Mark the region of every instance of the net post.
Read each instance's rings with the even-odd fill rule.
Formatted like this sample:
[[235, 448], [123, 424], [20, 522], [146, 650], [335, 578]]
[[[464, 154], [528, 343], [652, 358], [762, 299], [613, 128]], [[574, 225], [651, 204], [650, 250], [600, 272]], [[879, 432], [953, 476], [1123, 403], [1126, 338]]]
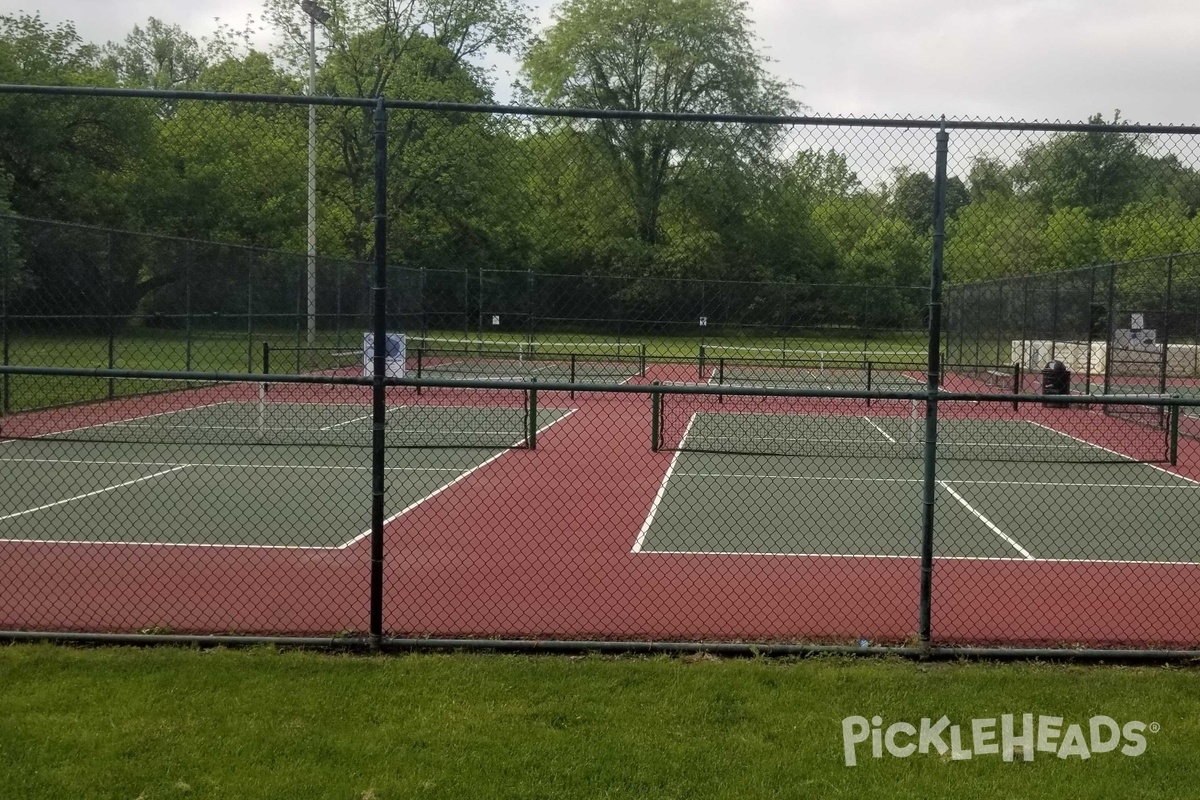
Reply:
[[[570, 371], [569, 382], [572, 384], [576, 383], [576, 379], [577, 359], [576, 355], [573, 351], [570, 355]], [[574, 388], [570, 392], [570, 398], [574, 400], [575, 394]]]
[[1176, 466], [1178, 459], [1178, 449], [1179, 427], [1180, 407], [1178, 403], [1172, 403], [1168, 408], [1169, 444], [1169, 462], [1171, 466]]
[[[652, 452], [659, 452], [661, 445], [660, 435], [661, 413], [661, 404], [662, 402], [661, 393], [655, 389], [651, 392], [652, 407], [651, 412], [652, 435], [651, 438], [651, 448]], [[652, 387], [658, 387], [660, 382], [654, 381]]]
[[[420, 347], [416, 349], [416, 376], [419, 381], [422, 377], [423, 373], [423, 356], [424, 348]], [[416, 394], [420, 395], [422, 392], [422, 387], [418, 385], [416, 388]]]
[[[722, 356], [718, 361], [718, 385], [723, 386], [724, 384], [724, 370], [725, 360]], [[725, 395], [721, 394], [718, 397], [718, 403], [723, 404]]]
[[[528, 423], [529, 427], [527, 441], [528, 449], [533, 450], [537, 450], [537, 433], [538, 425], [537, 421], [538, 413], [538, 390], [536, 385], [529, 390], [529, 406]], [[531, 382], [536, 384], [536, 378], [532, 378]]]
[[705, 347], [702, 343], [699, 347], [698, 364], [698, 378], [702, 383], [704, 380], [705, 365], [706, 359], [706, 351]]
[[[870, 359], [865, 361], [866, 377], [866, 389], [868, 392], [872, 390], [873, 380], [873, 363]], [[866, 404], [868, 408], [872, 405], [872, 401], [869, 396], [866, 400]]]
[[647, 347], [644, 342], [639, 344], [639, 376], [644, 378], [646, 376], [647, 366]]
[[[1013, 395], [1020, 395], [1023, 384], [1023, 379], [1022, 375], [1023, 371], [1020, 363], [1014, 363], [1013, 368]], [[1019, 411], [1019, 401], [1013, 399], [1013, 411]]]

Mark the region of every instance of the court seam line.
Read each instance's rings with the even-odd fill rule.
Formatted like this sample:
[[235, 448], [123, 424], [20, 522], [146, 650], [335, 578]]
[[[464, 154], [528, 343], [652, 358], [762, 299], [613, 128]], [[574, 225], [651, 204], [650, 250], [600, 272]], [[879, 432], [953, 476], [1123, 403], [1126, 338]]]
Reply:
[[[431, 493], [412, 503], [400, 511], [384, 520], [382, 525], [385, 527], [426, 502], [433, 499], [473, 474], [511, 452], [522, 443], [528, 440], [528, 435], [510, 445], [485, 461], [464, 472], [452, 481], [443, 485]], [[349, 541], [342, 544], [333, 549], [344, 550], [370, 536], [372, 532], [370, 528]], [[571, 417], [578, 409], [574, 407], [561, 417], [536, 430], [538, 434]]]
[[1085, 440], [1035, 421], [1026, 420], [1031, 424], [1056, 434], [1121, 457], [1129, 463], [1138, 464], [1171, 476], [1179, 478], [1200, 487], [1200, 481], [1188, 477], [1147, 462], [1137, 460], [1109, 448]]
[[940, 479], [936, 482], [965, 508], [982, 522], [994, 533], [1019, 552], [1027, 560], [1033, 560], [1034, 556], [1014, 539], [1008, 535], [987, 517], [977, 510], [964, 498]]
[[664, 497], [670, 479], [684, 450], [683, 446], [695, 421], [700, 413], [695, 411], [691, 416], [669, 465], [663, 477], [654, 499], [633, 546], [631, 553], [641, 553], [646, 537], [657, 514], [660, 504]]
[[100, 489], [60, 500], [0, 517], [1, 522], [70, 503], [76, 501], [99, 495], [165, 475], [189, 468], [191, 464], [183, 464], [151, 474]]

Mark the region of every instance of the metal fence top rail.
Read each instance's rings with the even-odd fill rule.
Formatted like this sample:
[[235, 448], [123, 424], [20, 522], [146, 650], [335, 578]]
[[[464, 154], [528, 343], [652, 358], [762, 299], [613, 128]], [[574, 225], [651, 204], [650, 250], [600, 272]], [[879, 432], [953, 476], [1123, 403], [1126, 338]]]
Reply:
[[[1200, 397], [1177, 397], [1165, 394], [1143, 395], [1070, 395], [1006, 394], [938, 391], [932, 394], [926, 390], [902, 391], [736, 386], [701, 384], [613, 384], [474, 379], [463, 380], [447, 379], [382, 377], [379, 382], [388, 387], [469, 389], [617, 394], [668, 395], [693, 395], [897, 400], [924, 402], [935, 398], [938, 402], [1039, 403], [1050, 402], [1079, 405], [1129, 405], [1159, 407], [1200, 407]], [[337, 376], [147, 370], [0, 365], [0, 374], [103, 378], [127, 378], [173, 380], [183, 383], [276, 383], [342, 386], [373, 386], [376, 379], [370, 376]]]
[[137, 89], [106, 87], [50, 86], [0, 84], [0, 94], [52, 95], [260, 103], [305, 106], [313, 105], [376, 108], [381, 104], [389, 109], [498, 115], [595, 119], [624, 119], [684, 122], [829, 127], [867, 127], [913, 129], [1123, 133], [1200, 135], [1200, 125], [1146, 124], [1105, 124], [1049, 122], [996, 121], [946, 118], [904, 118], [789, 115], [722, 114], [528, 106], [371, 98]]

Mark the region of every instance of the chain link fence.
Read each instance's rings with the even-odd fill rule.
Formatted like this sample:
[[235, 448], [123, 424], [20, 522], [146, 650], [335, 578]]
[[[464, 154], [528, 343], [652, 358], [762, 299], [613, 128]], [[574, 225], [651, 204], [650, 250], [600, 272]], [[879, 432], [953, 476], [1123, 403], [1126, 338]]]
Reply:
[[[46, 632], [318, 636], [371, 641], [502, 641], [938, 647], [1193, 649], [1200, 640], [1200, 470], [1195, 373], [1200, 130], [1143, 126], [731, 117], [316, 99], [316, 184], [307, 183], [307, 99], [4, 86], [0, 122], [89, 124], [93, 150], [57, 142], [56, 158], [0, 143], [10, 190], [0, 217], [1, 453], [11, 489], [0, 504], [0, 630]], [[311, 202], [318, 251], [307, 251]], [[1070, 376], [1042, 371], [1058, 359]]]

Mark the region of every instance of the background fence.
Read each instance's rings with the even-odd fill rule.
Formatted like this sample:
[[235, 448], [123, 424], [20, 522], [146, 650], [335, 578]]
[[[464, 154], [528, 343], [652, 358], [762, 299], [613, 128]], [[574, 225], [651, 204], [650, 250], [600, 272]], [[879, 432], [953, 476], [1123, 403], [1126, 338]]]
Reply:
[[[1200, 474], [1189, 375], [1175, 374], [1171, 355], [1194, 344], [1198, 130], [1131, 126], [687, 116], [318, 99], [317, 254], [307, 255], [304, 98], [3, 87], [0, 122], [86, 119], [123, 146], [92, 153], [62, 144], [59, 163], [1, 144], [11, 187], [0, 223], [4, 400], [0, 454], [12, 487], [0, 507], [0, 628], [17, 631], [315, 635], [399, 639], [964, 645], [1191, 650], [1200, 638]], [[1077, 378], [1073, 394], [1041, 394], [1044, 359], [1065, 359]], [[638, 151], [667, 144], [681, 148], [653, 177], [634, 169]], [[405, 353], [363, 351], [363, 334], [405, 333]]]

